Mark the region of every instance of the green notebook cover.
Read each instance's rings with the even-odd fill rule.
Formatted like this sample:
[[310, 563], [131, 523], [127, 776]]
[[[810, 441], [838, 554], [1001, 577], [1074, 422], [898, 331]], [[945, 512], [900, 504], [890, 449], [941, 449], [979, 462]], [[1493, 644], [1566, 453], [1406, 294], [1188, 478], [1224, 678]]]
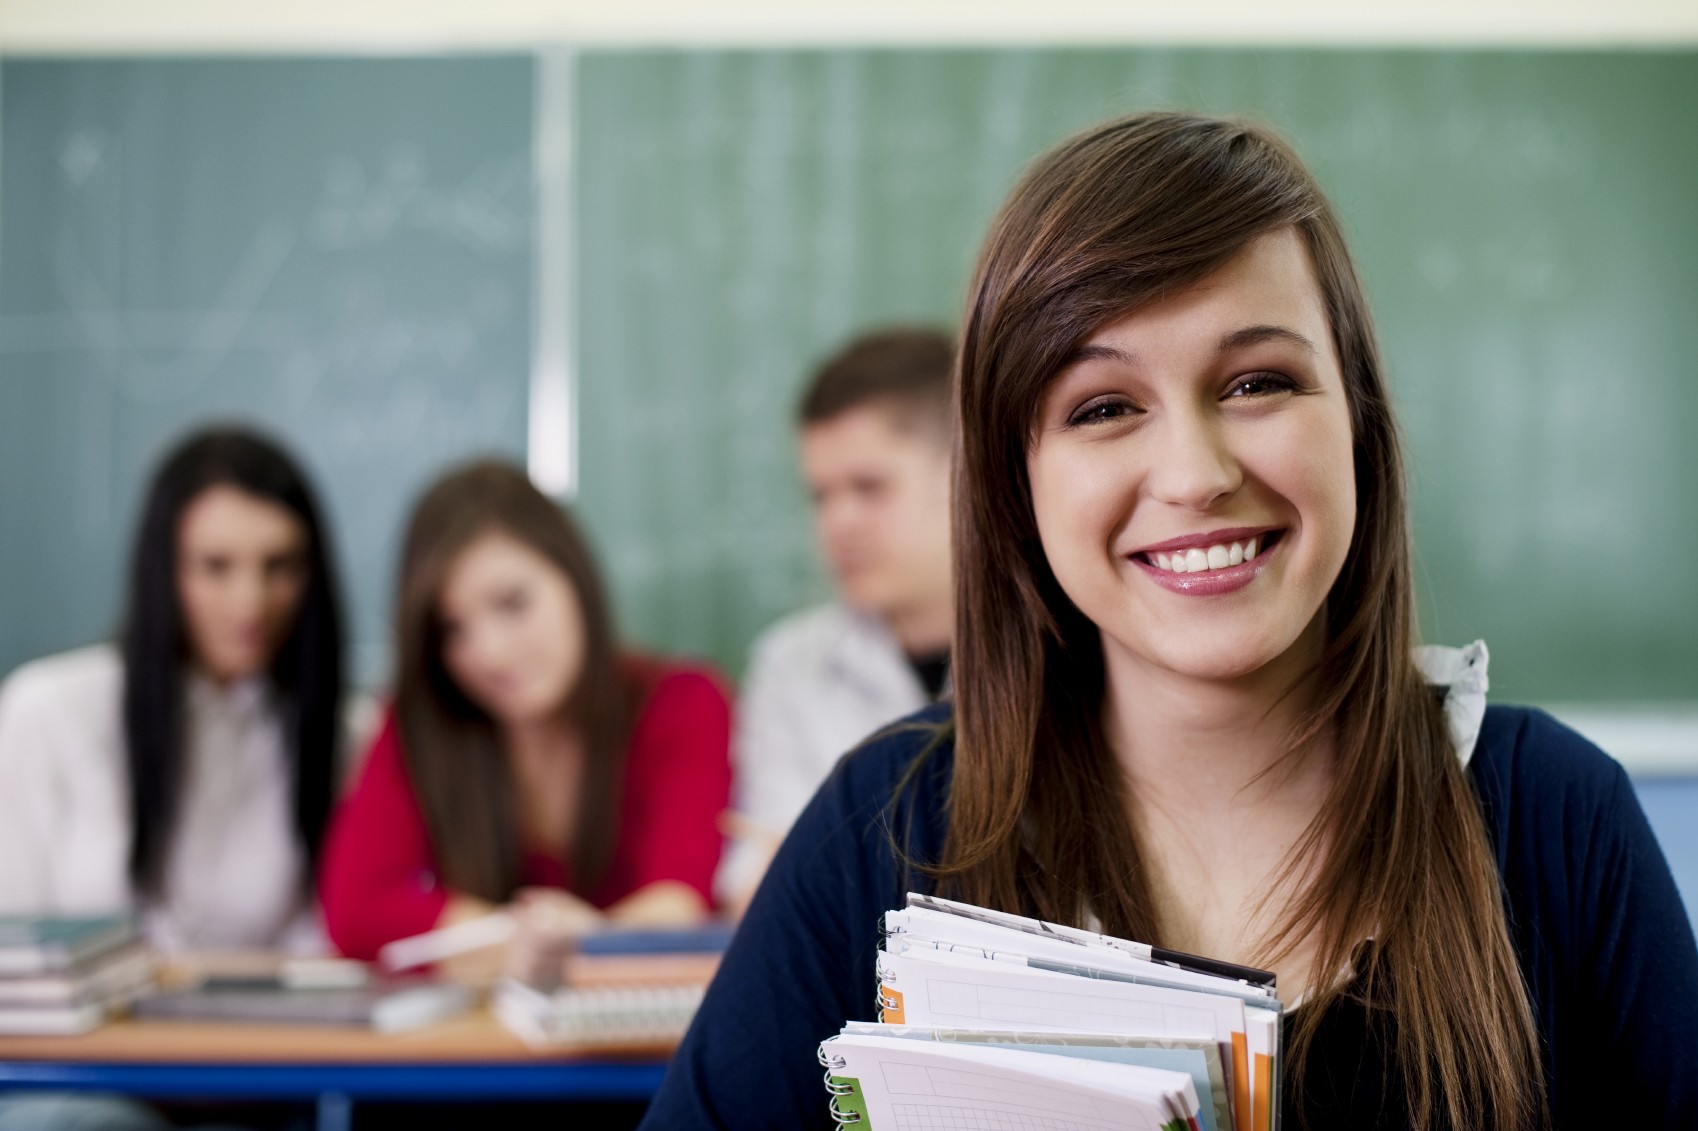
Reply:
[[[856, 1126], [861, 1131], [868, 1131], [871, 1126], [860, 1084], [858, 1079], [833, 1075], [830, 1081], [835, 1085], [849, 1088], [848, 1092], [834, 1095], [832, 1102], [840, 1117], [840, 1122]], [[852, 1112], [854, 1117], [848, 1118]]]

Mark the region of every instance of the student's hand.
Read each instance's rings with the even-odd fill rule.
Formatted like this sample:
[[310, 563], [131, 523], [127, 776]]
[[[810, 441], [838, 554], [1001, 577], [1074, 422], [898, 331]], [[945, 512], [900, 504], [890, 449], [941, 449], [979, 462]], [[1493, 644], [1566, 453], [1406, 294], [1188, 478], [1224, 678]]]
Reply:
[[545, 888], [520, 889], [508, 909], [518, 923], [518, 932], [507, 948], [505, 971], [507, 975], [543, 988], [550, 988], [560, 981], [562, 962], [579, 938], [600, 929], [606, 917], [585, 900], [559, 889]]
[[709, 917], [711, 909], [696, 889], [679, 880], [662, 880], [649, 883], [610, 907], [607, 912], [607, 919], [618, 926], [631, 929], [661, 929], [691, 927], [706, 921]]
[[[737, 849], [748, 861], [747, 881], [739, 890], [722, 893], [721, 910], [729, 919], [738, 920], [742, 917], [758, 886], [784, 838], [784, 833], [759, 823], [736, 810], [728, 809], [721, 812], [718, 818], [718, 827], [721, 833], [736, 844]], [[739, 867], [739, 876], [745, 875]]]
[[[476, 987], [488, 987], [501, 977], [507, 965], [510, 943], [498, 943], [442, 959], [438, 964], [438, 972], [447, 980]], [[471, 896], [453, 895], [435, 925], [439, 928], [486, 917], [499, 909], [494, 905]]]

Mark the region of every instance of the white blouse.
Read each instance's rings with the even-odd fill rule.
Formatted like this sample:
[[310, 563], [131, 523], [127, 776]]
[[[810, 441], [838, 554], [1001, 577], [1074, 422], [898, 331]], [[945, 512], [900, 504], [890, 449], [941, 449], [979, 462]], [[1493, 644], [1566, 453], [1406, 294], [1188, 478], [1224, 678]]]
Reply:
[[126, 870], [133, 831], [122, 721], [123, 662], [115, 647], [103, 644], [24, 664], [0, 688], [0, 914], [138, 914], [149, 941], [165, 951], [273, 948], [298, 952], [323, 950], [314, 901], [303, 882], [306, 863], [294, 833], [291, 777], [280, 717], [263, 678], [222, 687], [198, 675], [188, 679], [184, 725], [186, 744], [185, 788], [170, 844], [162, 898], [137, 905]]
[[[735, 715], [733, 804], [742, 815], [780, 835], [787, 831], [843, 754], [880, 728], [927, 705], [928, 695], [894, 635], [882, 621], [837, 602], [791, 614], [767, 629], [755, 640]], [[747, 840], [729, 842], [716, 874], [715, 887], [721, 899], [732, 900], [751, 891], [766, 867], [767, 854]]]

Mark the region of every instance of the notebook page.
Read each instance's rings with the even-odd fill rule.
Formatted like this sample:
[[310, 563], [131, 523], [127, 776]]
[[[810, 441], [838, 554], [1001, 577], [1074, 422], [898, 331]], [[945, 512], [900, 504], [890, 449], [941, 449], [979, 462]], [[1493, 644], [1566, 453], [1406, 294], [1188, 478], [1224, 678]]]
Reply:
[[1251, 1106], [1244, 1005], [1237, 998], [1121, 982], [1089, 980], [965, 954], [939, 951], [914, 951], [900, 956], [882, 952], [876, 957], [882, 998], [895, 1006], [884, 1011], [887, 1022], [938, 1027], [1067, 1031], [1212, 1038], [1220, 1044], [1226, 1079], [1232, 1092], [1236, 1131], [1248, 1131]]
[[1201, 1131], [1232, 1131], [1230, 1101], [1217, 1042], [1210, 1039], [1126, 1036], [1110, 1034], [1044, 1033], [936, 1028], [868, 1022], [847, 1022], [843, 1033], [938, 1041], [944, 1043], [1007, 1045], [1026, 1051], [1132, 1064], [1184, 1072], [1192, 1077], [1194, 1091], [1199, 1100]]
[[828, 1041], [826, 1049], [843, 1063], [832, 1071], [840, 1078], [855, 1081], [872, 1129], [883, 1131], [1180, 1131], [1190, 1123], [1177, 1108], [1197, 1109], [1184, 1074], [1044, 1056], [1035, 1069], [1030, 1060], [1039, 1055], [985, 1046], [955, 1046], [874, 1036], [846, 1035]]
[[1251, 1131], [1273, 1131], [1278, 1123], [1279, 1103], [1278, 1084], [1281, 1066], [1279, 1052], [1281, 1017], [1276, 1011], [1253, 1008], [1246, 1008], [1246, 1021], [1252, 1106]]
[[1123, 982], [1090, 980], [960, 953], [918, 950], [903, 954], [879, 953], [877, 962], [880, 981], [887, 994], [899, 994], [901, 1023], [966, 1028], [1023, 1028], [1035, 1031], [1123, 1032], [1165, 1036], [1210, 1037], [1228, 1046], [1234, 1033], [1244, 1036], [1244, 1005], [1235, 998]]
[[1090, 947], [1121, 952], [1140, 959], [1168, 964], [1179, 962], [1178, 968], [1196, 970], [1251, 985], [1264, 986], [1272, 993], [1275, 978], [1272, 972], [1199, 956], [1159, 951], [1148, 944], [923, 894], [910, 892], [906, 898], [908, 908], [922, 908], [965, 919], [1004, 927], [1011, 930], [1074, 942]]
[[1117, 974], [1127, 980], [1236, 996], [1249, 1003], [1272, 1004], [1275, 999], [1268, 989], [1145, 960], [1111, 948], [1089, 946], [1057, 936], [1037, 935], [919, 908], [889, 912], [885, 916], [885, 949], [899, 954], [909, 946], [922, 943], [936, 949], [958, 948], [976, 950], [988, 956], [1023, 958], [1030, 965], [1091, 976], [1087, 971]]

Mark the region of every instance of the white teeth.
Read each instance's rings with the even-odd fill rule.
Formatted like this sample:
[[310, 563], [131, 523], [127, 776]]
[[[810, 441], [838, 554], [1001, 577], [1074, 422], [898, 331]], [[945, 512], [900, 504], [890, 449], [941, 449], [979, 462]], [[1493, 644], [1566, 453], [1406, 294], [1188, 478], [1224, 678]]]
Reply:
[[1176, 573], [1191, 573], [1228, 568], [1242, 564], [1255, 558], [1260, 548], [1260, 537], [1241, 542], [1223, 543], [1203, 548], [1199, 547], [1171, 553], [1155, 553], [1150, 556], [1156, 566], [1165, 571]]

